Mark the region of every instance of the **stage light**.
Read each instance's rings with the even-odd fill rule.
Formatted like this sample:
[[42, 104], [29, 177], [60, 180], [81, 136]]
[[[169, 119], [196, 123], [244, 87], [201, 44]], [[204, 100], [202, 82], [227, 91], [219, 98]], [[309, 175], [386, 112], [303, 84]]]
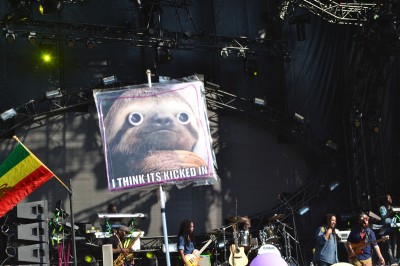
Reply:
[[298, 210], [299, 215], [301, 216], [308, 212], [310, 209], [309, 205], [306, 205], [302, 207]]
[[115, 75], [111, 75], [113, 76], [105, 77], [102, 79], [102, 84], [105, 86], [112, 85], [116, 83], [117, 81], [117, 77]]
[[56, 13], [61, 10], [62, 6], [62, 5], [61, 1], [51, 0], [42, 0], [42, 1], [39, 5], [39, 10], [40, 14], [45, 15], [49, 14]]
[[0, 118], [4, 121], [6, 121], [16, 116], [17, 114], [16, 110], [13, 108], [10, 109], [0, 114]]
[[240, 48], [238, 54], [237, 53], [237, 58], [241, 59], [245, 59], [246, 58], [246, 54], [243, 48]]
[[35, 45], [36, 45], [37, 41], [36, 33], [34, 32], [30, 32], [28, 36], [28, 40], [30, 44]]
[[246, 74], [252, 77], [254, 77], [258, 76], [258, 66], [256, 62], [254, 61], [246, 61], [245, 63], [244, 70]]
[[66, 38], [66, 43], [67, 47], [72, 48], [74, 45], [75, 41], [73, 37], [69, 36]]
[[299, 122], [302, 123], [304, 122], [304, 117], [301, 115], [297, 113], [294, 114], [294, 119]]
[[89, 49], [93, 49], [95, 46], [95, 42], [94, 38], [89, 38], [86, 43], [87, 48]]
[[336, 181], [334, 182], [333, 182], [328, 186], [330, 191], [332, 191], [336, 189], [339, 185], [339, 183], [340, 182]]
[[56, 49], [55, 45], [51, 44], [45, 44], [41, 43], [39, 46], [40, 52], [40, 60], [45, 64], [53, 64], [56, 57]]
[[169, 49], [162, 47], [157, 47], [156, 56], [156, 62], [159, 63], [166, 63], [171, 61], [172, 60], [172, 56], [169, 50]]
[[47, 91], [45, 93], [45, 98], [47, 99], [51, 99], [58, 98], [62, 97], [62, 93], [60, 89], [55, 89], [57, 90], [53, 90]]
[[325, 144], [325, 145], [333, 150], [336, 150], [337, 148], [337, 144], [331, 140], [329, 138]]
[[229, 54], [228, 49], [226, 48], [222, 48], [220, 52], [221, 57], [224, 59], [228, 58]]
[[253, 101], [254, 105], [260, 107], [264, 107], [266, 106], [266, 102], [265, 98], [255, 97], [254, 96]]
[[16, 37], [16, 36], [13, 31], [9, 30], [8, 30], [5, 36], [6, 39], [8, 43], [11, 43], [15, 41]]

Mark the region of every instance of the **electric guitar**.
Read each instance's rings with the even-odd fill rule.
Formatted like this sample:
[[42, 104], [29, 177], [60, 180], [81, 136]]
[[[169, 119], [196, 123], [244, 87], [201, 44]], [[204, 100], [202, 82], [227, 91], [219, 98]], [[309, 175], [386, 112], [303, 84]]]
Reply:
[[236, 227], [236, 225], [235, 224], [231, 227], [233, 228], [234, 244], [232, 244], [230, 248], [231, 252], [230, 256], [229, 257], [229, 264], [232, 266], [244, 266], [248, 264], [248, 259], [244, 251], [244, 247], [238, 247]]
[[[367, 243], [364, 242], [366, 241], [362, 241], [358, 243], [351, 243], [352, 247], [352, 251], [353, 250], [355, 255], [358, 255], [363, 254], [363, 249], [369, 245], [371, 244], [371, 242]], [[382, 242], [386, 242], [385, 241], [389, 240], [389, 236], [384, 236], [379, 239], [380, 240], [374, 241], [373, 240], [374, 245], [376, 243]], [[353, 257], [349, 255], [349, 258], [353, 258], [354, 256]]]
[[192, 254], [186, 254], [185, 257], [185, 266], [197, 266], [199, 262], [201, 253], [206, 249], [211, 242], [215, 240], [216, 237], [212, 235], [211, 235], [209, 240], [207, 242], [199, 251], [195, 250]]

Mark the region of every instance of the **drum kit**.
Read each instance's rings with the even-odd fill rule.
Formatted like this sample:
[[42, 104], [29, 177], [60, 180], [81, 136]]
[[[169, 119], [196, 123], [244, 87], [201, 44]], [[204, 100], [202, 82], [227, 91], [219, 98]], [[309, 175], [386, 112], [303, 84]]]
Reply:
[[[214, 266], [223, 265], [233, 265], [227, 260], [231, 251], [230, 246], [235, 244], [236, 242], [239, 247], [244, 249], [250, 265], [250, 261], [259, 255], [268, 253], [280, 256], [286, 259], [288, 251], [286, 249], [288, 234], [290, 238], [290, 234], [285, 230], [290, 227], [281, 221], [285, 218], [284, 214], [276, 214], [268, 219], [268, 223], [262, 230], [258, 230], [258, 237], [252, 235], [249, 230], [240, 230], [241, 229], [238, 225], [250, 222], [249, 218], [239, 216], [229, 217], [226, 219], [230, 224], [223, 226], [208, 233], [216, 236], [216, 242], [215, 240], [212, 254], [214, 255]], [[285, 246], [285, 250], [281, 249]], [[286, 256], [282, 256], [283, 252]], [[237, 227], [239, 230], [235, 230]]]

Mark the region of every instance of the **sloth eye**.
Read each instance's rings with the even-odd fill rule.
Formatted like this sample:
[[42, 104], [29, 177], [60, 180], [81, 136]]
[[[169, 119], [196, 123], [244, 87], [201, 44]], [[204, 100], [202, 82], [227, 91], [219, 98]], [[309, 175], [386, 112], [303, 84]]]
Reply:
[[178, 121], [182, 124], [188, 124], [190, 121], [190, 117], [188, 113], [182, 112], [180, 113], [178, 113], [177, 116]]
[[128, 117], [128, 121], [131, 125], [135, 126], [140, 125], [143, 121], [143, 117], [140, 113], [132, 112], [134, 113], [130, 113]]

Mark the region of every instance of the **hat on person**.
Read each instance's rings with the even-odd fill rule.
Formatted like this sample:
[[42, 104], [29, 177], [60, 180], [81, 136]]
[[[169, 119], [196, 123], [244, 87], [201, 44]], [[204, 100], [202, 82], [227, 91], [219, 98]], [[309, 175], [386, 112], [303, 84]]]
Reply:
[[127, 233], [130, 233], [130, 229], [126, 226], [125, 225], [121, 225], [119, 228], [119, 230], [123, 231]]

